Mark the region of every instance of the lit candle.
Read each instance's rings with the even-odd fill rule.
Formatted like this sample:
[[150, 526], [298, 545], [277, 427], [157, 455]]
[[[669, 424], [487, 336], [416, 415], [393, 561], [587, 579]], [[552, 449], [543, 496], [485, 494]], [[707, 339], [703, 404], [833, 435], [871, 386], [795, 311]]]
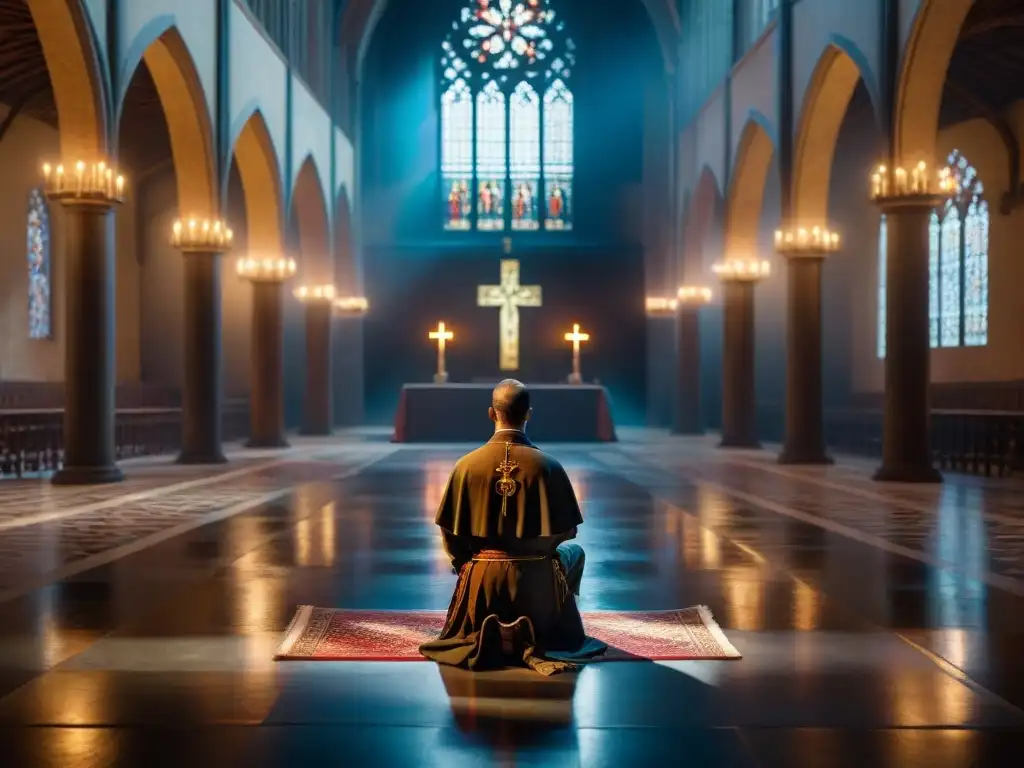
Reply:
[[876, 172], [872, 177], [872, 197], [876, 198], [881, 196], [881, 174]]
[[85, 166], [84, 162], [79, 161], [76, 165], [76, 193], [80, 195], [83, 190]]
[[124, 188], [124, 177], [119, 175], [116, 179], [115, 192], [117, 200], [123, 198]]
[[180, 220], [174, 223], [173, 227], [173, 231], [172, 244], [175, 246], [181, 246], [182, 225]]
[[907, 188], [907, 176], [906, 171], [902, 168], [897, 168], [895, 172], [895, 192], [897, 195], [906, 193]]
[[106, 196], [112, 198], [114, 195], [113, 173], [111, 168], [107, 168], [105, 175], [105, 192]]
[[43, 166], [43, 172], [46, 185], [49, 187], [50, 183], [50, 178], [52, 170], [50, 164], [46, 163]]
[[775, 243], [776, 247], [780, 247], [783, 242], [783, 232], [780, 230], [775, 230]]

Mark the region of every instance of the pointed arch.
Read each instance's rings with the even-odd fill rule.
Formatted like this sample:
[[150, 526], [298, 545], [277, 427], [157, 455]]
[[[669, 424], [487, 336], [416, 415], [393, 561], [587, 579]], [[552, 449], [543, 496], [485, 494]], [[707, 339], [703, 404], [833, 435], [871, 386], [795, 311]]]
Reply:
[[760, 220], [768, 172], [773, 158], [775, 145], [766, 118], [761, 114], [752, 110], [740, 135], [735, 156], [735, 163], [728, 190], [725, 227], [725, 253], [733, 256], [757, 256]]
[[43, 51], [53, 92], [58, 118], [62, 157], [71, 159], [101, 157], [109, 151], [106, 115], [107, 94], [87, 13], [81, 0], [26, 0]]
[[346, 188], [342, 187], [337, 197], [333, 230], [334, 246], [334, 270], [336, 285], [341, 295], [361, 295], [362, 288], [360, 284], [355, 252], [351, 202]]
[[179, 214], [190, 217], [212, 217], [218, 215], [217, 173], [212, 124], [206, 96], [196, 66], [185, 42], [170, 16], [161, 16], [147, 24], [132, 43], [122, 73], [125, 92], [120, 93], [116, 114], [119, 134], [124, 114], [124, 97], [130, 80], [143, 61], [151, 75], [161, 103], [169, 134], [178, 192]]
[[939, 166], [943, 159], [936, 156], [936, 138], [946, 76], [961, 29], [975, 0], [920, 0], [909, 37], [905, 45], [899, 73], [895, 101], [893, 158], [895, 163], [908, 167], [921, 160]]
[[715, 259], [710, 257], [718, 254], [706, 254], [716, 222], [720, 220], [720, 214], [723, 204], [723, 200], [718, 180], [710, 166], [704, 165], [690, 199], [690, 206], [683, 232], [683, 267], [680, 271], [681, 282], [702, 279], [706, 270]]
[[269, 129], [261, 110], [257, 107], [252, 110], [232, 138], [232, 150], [241, 180], [245, 201], [247, 225], [247, 246], [251, 252], [279, 253], [283, 247], [283, 187], [277, 155]]
[[871, 95], [876, 117], [878, 101], [873, 79], [866, 69], [866, 60], [853, 43], [836, 37], [826, 47], [819, 59], [805, 94], [798, 123], [794, 149], [794, 168], [792, 186], [792, 210], [795, 221], [810, 225], [822, 223], [827, 219], [831, 176], [835, 152], [841, 128], [858, 83], [864, 81]]
[[290, 217], [297, 234], [300, 274], [303, 281], [310, 284], [332, 284], [335, 279], [331, 248], [330, 218], [323, 192], [322, 177], [311, 153], [303, 161], [296, 177], [291, 199]]

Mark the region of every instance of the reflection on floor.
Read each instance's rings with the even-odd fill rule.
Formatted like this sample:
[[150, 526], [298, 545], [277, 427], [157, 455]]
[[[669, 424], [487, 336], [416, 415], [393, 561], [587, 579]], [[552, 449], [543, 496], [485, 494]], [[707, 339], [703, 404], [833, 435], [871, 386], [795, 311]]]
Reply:
[[552, 446], [570, 470], [588, 518], [578, 538], [589, 554], [581, 604], [584, 609], [661, 609], [707, 603], [745, 659], [735, 662], [604, 664], [551, 680], [517, 670], [473, 676], [423, 663], [273, 663], [270, 656], [297, 603], [360, 608], [445, 608], [454, 584], [430, 521], [459, 446], [400, 447], [352, 437], [302, 444], [287, 453], [236, 458], [215, 473], [148, 462], [132, 468], [125, 486], [73, 493], [25, 481], [0, 487], [0, 765], [69, 767], [110, 765], [255, 766], [628, 766], [654, 764], [705, 766], [1008, 766], [1024, 763], [1024, 482], [953, 478], [940, 488], [891, 487], [867, 482], [870, 464], [844, 457], [834, 468], [779, 468], [767, 452], [720, 453], [708, 442], [629, 430], [617, 446]]

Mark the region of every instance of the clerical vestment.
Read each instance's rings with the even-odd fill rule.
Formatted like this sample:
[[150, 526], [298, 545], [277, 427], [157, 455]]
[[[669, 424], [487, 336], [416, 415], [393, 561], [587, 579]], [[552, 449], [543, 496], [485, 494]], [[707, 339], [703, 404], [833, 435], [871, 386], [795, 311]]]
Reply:
[[568, 477], [559, 463], [533, 446], [521, 432], [498, 432], [490, 442], [460, 459], [450, 476], [435, 521], [442, 530], [445, 546], [459, 577], [441, 636], [420, 649], [425, 656], [438, 662], [473, 669], [494, 668], [517, 660], [546, 675], [573, 667], [573, 662], [605, 652], [606, 645], [585, 635], [580, 615], [555, 549], [560, 541], [572, 536], [583, 517]]

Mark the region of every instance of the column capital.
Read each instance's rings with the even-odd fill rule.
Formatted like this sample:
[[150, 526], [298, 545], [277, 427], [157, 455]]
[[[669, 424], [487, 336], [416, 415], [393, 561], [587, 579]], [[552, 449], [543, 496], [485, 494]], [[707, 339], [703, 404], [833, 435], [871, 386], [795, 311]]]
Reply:
[[87, 207], [104, 212], [109, 211], [113, 206], [125, 202], [125, 179], [108, 163], [101, 161], [87, 163], [80, 160], [68, 165], [68, 171], [63, 163], [53, 166], [49, 163], [45, 163], [42, 168], [44, 179], [44, 192], [49, 200], [60, 203], [67, 207]]
[[770, 261], [750, 258], [728, 258], [713, 265], [713, 271], [719, 278], [722, 283], [750, 283], [757, 284], [770, 275], [771, 271]]
[[254, 283], [281, 284], [295, 275], [297, 268], [295, 260], [283, 257], [271, 257], [259, 258], [250, 256], [239, 259], [236, 266], [236, 271], [239, 277]]
[[190, 217], [186, 219], [177, 219], [172, 226], [171, 237], [171, 245], [184, 253], [193, 253], [217, 255], [230, 251], [233, 245], [233, 232], [226, 221], [217, 219]]
[[929, 212], [942, 206], [948, 200], [947, 196], [934, 194], [916, 194], [912, 195], [877, 197], [873, 201], [885, 215], [897, 215], [903, 213], [916, 213]]

